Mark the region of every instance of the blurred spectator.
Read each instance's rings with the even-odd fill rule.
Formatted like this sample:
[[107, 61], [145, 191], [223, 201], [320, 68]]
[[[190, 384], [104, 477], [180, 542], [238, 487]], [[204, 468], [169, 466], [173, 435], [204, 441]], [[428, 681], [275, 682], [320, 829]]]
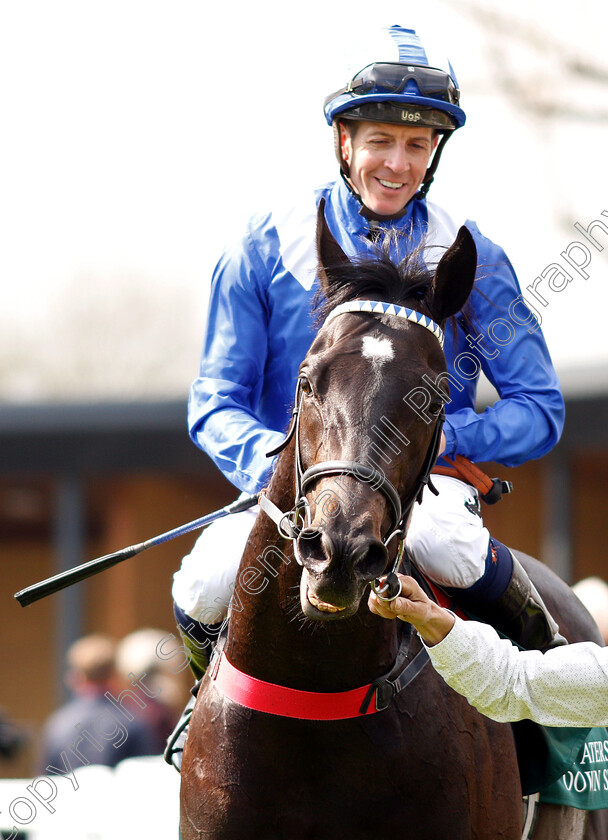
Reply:
[[115, 642], [106, 636], [92, 635], [78, 640], [68, 649], [65, 682], [75, 696], [52, 715], [44, 727], [39, 772], [65, 771], [80, 765], [97, 764], [113, 766], [127, 757], [156, 754], [156, 734], [144, 716], [149, 700], [145, 691], [139, 684], [124, 690], [118, 679], [115, 667]]
[[159, 643], [169, 635], [168, 631], [151, 628], [142, 628], [124, 637], [118, 644], [116, 654], [116, 668], [125, 686], [130, 686], [134, 677], [139, 677], [151, 696], [141, 716], [146, 719], [157, 736], [157, 740], [155, 753], [159, 754], [163, 752], [167, 738], [171, 733], [181, 713], [184, 700], [183, 684], [170, 669], [166, 661], [158, 657], [157, 650]]
[[19, 727], [11, 720], [3, 709], [0, 709], [0, 756], [5, 759], [9, 760], [13, 759], [28, 742], [29, 738], [25, 731]]
[[603, 580], [595, 575], [581, 580], [572, 587], [575, 593], [587, 609], [596, 622], [603, 638], [605, 646], [608, 642], [608, 584]]

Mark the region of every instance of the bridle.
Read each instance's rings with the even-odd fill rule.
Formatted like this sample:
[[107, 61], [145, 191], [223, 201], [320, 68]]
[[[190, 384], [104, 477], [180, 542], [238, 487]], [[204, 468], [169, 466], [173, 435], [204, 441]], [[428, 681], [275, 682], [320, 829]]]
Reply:
[[[395, 573], [402, 560], [407, 523], [414, 503], [421, 502], [423, 491], [426, 485], [434, 494], [438, 492], [429, 478], [439, 452], [441, 434], [445, 413], [443, 408], [437, 418], [429, 448], [417, 479], [403, 503], [398, 492], [382, 471], [371, 465], [351, 460], [334, 460], [317, 463], [303, 470], [300, 446], [300, 420], [303, 397], [302, 382], [299, 378], [297, 385], [291, 422], [285, 440], [267, 455], [272, 457], [282, 451], [295, 435], [295, 501], [292, 510], [284, 513], [262, 493], [260, 497], [260, 506], [275, 522], [280, 533], [283, 537], [294, 541], [294, 552], [297, 562], [302, 565], [296, 542], [303, 530], [311, 526], [310, 507], [305, 493], [315, 481], [322, 477], [348, 475], [367, 484], [384, 495], [391, 509], [391, 525], [383, 542], [386, 548], [397, 537], [399, 542], [392, 568], [387, 577], [387, 584], [380, 588], [375, 581], [371, 586], [379, 597], [392, 593], [386, 589], [394, 591]], [[326, 318], [323, 327], [340, 314], [355, 312], [378, 316], [391, 315], [418, 324], [432, 333], [443, 348], [444, 336], [440, 326], [427, 316], [409, 308], [377, 301], [353, 300], [335, 307]], [[382, 600], [391, 600], [398, 595], [398, 591], [391, 598], [385, 596]]]

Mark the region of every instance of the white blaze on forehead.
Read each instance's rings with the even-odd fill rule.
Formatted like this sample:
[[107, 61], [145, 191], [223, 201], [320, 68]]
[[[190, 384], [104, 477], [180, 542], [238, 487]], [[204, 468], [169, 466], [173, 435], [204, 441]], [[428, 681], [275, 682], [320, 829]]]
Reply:
[[368, 335], [362, 339], [362, 353], [363, 357], [369, 359], [375, 368], [378, 368], [388, 361], [394, 358], [394, 349], [391, 341], [387, 338], [378, 338]]

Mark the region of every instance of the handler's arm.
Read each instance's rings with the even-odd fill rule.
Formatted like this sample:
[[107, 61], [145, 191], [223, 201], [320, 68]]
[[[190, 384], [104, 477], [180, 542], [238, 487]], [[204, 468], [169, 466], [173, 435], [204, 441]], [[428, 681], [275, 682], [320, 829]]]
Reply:
[[447, 636], [454, 624], [455, 616], [450, 612], [429, 599], [413, 578], [399, 574], [398, 577], [401, 584], [401, 595], [391, 601], [383, 601], [372, 591], [369, 597], [369, 609], [384, 618], [398, 618], [413, 625], [427, 646], [435, 645]]
[[416, 628], [428, 648], [432, 664], [450, 686], [460, 693], [483, 714], [502, 722], [529, 719], [550, 726], [591, 726], [608, 724], [608, 650], [590, 642], [574, 644], [553, 649], [544, 654], [539, 651], [521, 651], [509, 641], [501, 638], [491, 626], [471, 621], [464, 621], [431, 602], [412, 579], [399, 576], [402, 583], [402, 596], [389, 604], [381, 603], [373, 593], [370, 597], [370, 609], [386, 618], [397, 617], [410, 621]]

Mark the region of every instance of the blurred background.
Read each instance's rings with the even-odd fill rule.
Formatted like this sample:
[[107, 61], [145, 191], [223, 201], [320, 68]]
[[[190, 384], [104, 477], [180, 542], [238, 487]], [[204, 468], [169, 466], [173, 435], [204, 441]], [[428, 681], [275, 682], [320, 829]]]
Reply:
[[[0, 759], [1, 777], [31, 777], [42, 723], [68, 695], [62, 676], [65, 651], [74, 640], [93, 631], [120, 638], [144, 626], [172, 632], [170, 578], [194, 539], [186, 536], [23, 610], [12, 593], [64, 569], [155, 535], [223, 505], [237, 495], [187, 437], [185, 418], [188, 387], [197, 369], [211, 271], [224, 242], [238, 235], [248, 215], [336, 176], [331, 131], [321, 114], [324, 95], [343, 85], [372, 28], [398, 23], [433, 32], [445, 45], [458, 77], [468, 124], [448, 144], [429, 198], [478, 223], [482, 232], [505, 247], [523, 287], [567, 264], [561, 255], [574, 240], [586, 244], [592, 256], [584, 278], [573, 269], [561, 292], [547, 292], [542, 324], [568, 400], [565, 437], [551, 455], [516, 470], [488, 469], [515, 482], [516, 493], [485, 513], [489, 526], [504, 542], [540, 557], [571, 583], [589, 575], [607, 576], [608, 346], [606, 339], [608, 212], [608, 60], [604, 46], [608, 9], [600, 0], [499, 4], [484, 0], [384, 1], [378, 13], [362, 0], [336, 5], [311, 0], [300, 9], [278, 2], [208, 4], [195, 0], [54, 0], [25, 0], [0, 7], [0, 107], [3, 118], [0, 163], [0, 279], [0, 545], [2, 550], [0, 706], [25, 734], [23, 745]], [[184, 700], [189, 680], [181, 673]]]

